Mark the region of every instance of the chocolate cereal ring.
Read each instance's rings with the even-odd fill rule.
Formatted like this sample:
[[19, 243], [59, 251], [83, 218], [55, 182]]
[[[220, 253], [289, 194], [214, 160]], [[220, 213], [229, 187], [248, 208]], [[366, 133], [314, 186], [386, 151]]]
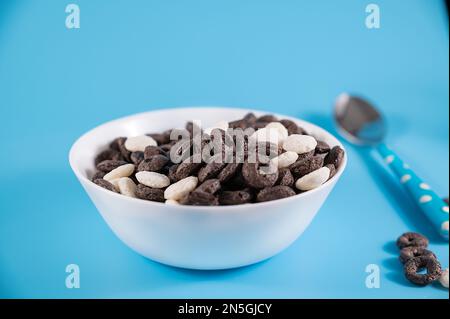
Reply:
[[91, 180], [93, 182], [97, 179], [103, 179], [103, 177], [107, 174], [104, 172], [100, 171], [96, 171], [92, 177]]
[[163, 202], [165, 201], [164, 196], [164, 190], [160, 189], [152, 188], [146, 186], [142, 184], [138, 184], [136, 188], [136, 196], [141, 199], [149, 200], [150, 201]]
[[317, 145], [315, 149], [315, 154], [325, 154], [329, 152], [330, 151], [330, 147], [326, 142], [318, 140], [317, 143]]
[[293, 175], [298, 178], [302, 177], [320, 168], [323, 166], [324, 162], [323, 158], [320, 156], [313, 156], [313, 157], [300, 160], [298, 160], [289, 167]]
[[253, 197], [252, 193], [250, 191], [243, 189], [245, 190], [229, 191], [223, 191], [219, 196], [219, 201], [221, 205], [235, 205], [249, 203], [252, 201]]
[[409, 246], [402, 249], [401, 249], [399, 258], [400, 260], [403, 264], [407, 262], [410, 259], [423, 256], [426, 257], [433, 258], [437, 259], [436, 255], [433, 252], [422, 247]]
[[118, 150], [112, 149], [109, 149], [105, 150], [95, 157], [94, 164], [96, 165], [103, 161], [108, 160], [120, 160], [122, 159], [122, 155], [121, 154]]
[[228, 181], [238, 172], [241, 167], [242, 164], [240, 163], [228, 163], [218, 175], [217, 178], [221, 181], [219, 182], [224, 183]]
[[154, 155], [141, 161], [138, 167], [138, 171], [150, 171], [155, 172], [159, 171], [166, 166], [170, 159], [163, 155]]
[[144, 159], [148, 159], [156, 155], [163, 155], [167, 156], [167, 154], [162, 148], [157, 146], [150, 145], [146, 147], [144, 151]]
[[127, 162], [119, 160], [105, 160], [97, 164], [96, 169], [97, 167], [97, 170], [107, 173], [119, 167], [120, 166], [127, 164]]
[[324, 164], [326, 165], [329, 164], [333, 164], [337, 170], [338, 167], [339, 168], [343, 160], [344, 156], [344, 150], [338, 146], [335, 146], [329, 151], [324, 160]]
[[188, 205], [205, 206], [218, 206], [219, 202], [218, 197], [210, 193], [205, 192], [201, 191], [193, 191], [188, 195], [186, 204]]
[[418, 233], [412, 232], [407, 232], [403, 234], [397, 239], [396, 245], [401, 249], [403, 248], [412, 246], [417, 247], [421, 247], [425, 248], [428, 246], [429, 242], [427, 238], [422, 235]]
[[279, 177], [276, 184], [279, 185], [293, 187], [295, 181], [293, 176], [289, 168], [284, 168], [279, 170]]
[[249, 163], [247, 162], [243, 164], [242, 173], [244, 179], [247, 185], [255, 188], [260, 189], [273, 186], [278, 179], [278, 169], [275, 169], [274, 173], [266, 174], [261, 174], [260, 169], [258, 163]]
[[195, 189], [194, 192], [197, 191], [213, 194], [220, 190], [221, 186], [220, 181], [217, 179], [209, 179], [204, 182]]
[[140, 151], [134, 151], [136, 152], [132, 152], [130, 156], [131, 161], [136, 165], [139, 165], [144, 159], [144, 152]]
[[[404, 266], [404, 272], [407, 279], [411, 282], [417, 285], [421, 286], [425, 286], [439, 279], [442, 273], [441, 264], [434, 258], [422, 256], [409, 259]], [[421, 274], [417, 272], [425, 268], [427, 273]]]
[[115, 186], [111, 183], [103, 179], [96, 179], [92, 181], [97, 185], [110, 191], [112, 191], [118, 193], [118, 192]]
[[260, 191], [257, 196], [257, 202], [262, 202], [275, 200], [284, 198], [296, 195], [295, 191], [290, 187], [286, 186], [279, 185], [277, 186], [265, 188]]
[[203, 182], [209, 179], [216, 177], [222, 170], [225, 166], [227, 164], [223, 163], [210, 162], [205, 166], [200, 169], [198, 173], [198, 177], [200, 182]]

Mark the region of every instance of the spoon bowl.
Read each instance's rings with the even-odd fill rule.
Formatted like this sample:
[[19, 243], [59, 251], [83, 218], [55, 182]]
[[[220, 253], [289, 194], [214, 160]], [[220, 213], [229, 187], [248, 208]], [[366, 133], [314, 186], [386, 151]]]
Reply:
[[354, 144], [363, 145], [375, 145], [382, 142], [386, 134], [387, 129], [385, 120], [381, 113], [369, 103], [365, 100], [359, 97], [343, 93], [338, 97], [336, 101], [334, 118], [337, 123], [341, 135]]

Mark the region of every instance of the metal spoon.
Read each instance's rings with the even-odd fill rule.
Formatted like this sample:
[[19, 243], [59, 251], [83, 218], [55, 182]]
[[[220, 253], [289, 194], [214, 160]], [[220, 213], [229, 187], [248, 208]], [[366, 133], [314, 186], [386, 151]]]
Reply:
[[375, 148], [382, 157], [386, 163], [394, 172], [411, 197], [419, 206], [438, 232], [441, 235], [448, 240], [449, 236], [449, 206], [425, 183], [390, 149], [383, 142], [387, 130], [385, 120], [379, 111], [373, 106], [362, 98], [343, 93], [337, 99], [335, 103], [334, 118], [341, 135], [352, 143], [362, 146], [371, 146]]

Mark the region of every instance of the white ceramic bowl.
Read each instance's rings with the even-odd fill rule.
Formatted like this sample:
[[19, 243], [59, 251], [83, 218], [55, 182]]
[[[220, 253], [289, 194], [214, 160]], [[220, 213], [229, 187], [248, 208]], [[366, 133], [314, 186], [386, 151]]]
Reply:
[[[224, 269], [247, 265], [267, 259], [283, 250], [299, 237], [308, 226], [324, 202], [345, 169], [347, 156], [333, 178], [318, 188], [289, 198], [262, 203], [231, 206], [207, 207], [185, 206], [174, 206], [127, 197], [101, 188], [89, 180], [94, 170], [94, 156], [105, 149], [110, 141], [119, 136], [130, 136], [153, 132], [157, 132], [176, 127], [183, 127], [188, 120], [201, 120], [203, 127], [224, 120], [233, 120], [241, 118], [249, 111], [259, 115], [267, 112], [245, 109], [205, 107], [160, 110], [129, 116], [100, 125], [79, 138], [71, 148], [69, 158], [73, 171], [106, 222], [115, 234], [127, 245], [140, 254], [153, 260], [173, 266], [196, 269]], [[289, 118], [306, 129], [309, 133], [330, 144], [342, 146], [336, 138], [323, 129], [310, 123], [286, 116], [274, 114], [282, 118]]]

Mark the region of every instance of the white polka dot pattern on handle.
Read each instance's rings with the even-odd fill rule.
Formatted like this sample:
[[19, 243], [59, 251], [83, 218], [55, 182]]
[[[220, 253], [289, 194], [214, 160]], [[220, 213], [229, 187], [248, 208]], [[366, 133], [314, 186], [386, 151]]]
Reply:
[[389, 164], [393, 162], [395, 158], [394, 155], [390, 155], [386, 157], [385, 160], [386, 163]]
[[411, 179], [411, 175], [407, 174], [406, 174], [402, 176], [401, 179], [401, 183], [405, 183], [409, 181]]
[[448, 234], [449, 230], [449, 221], [446, 221], [442, 223], [441, 227], [442, 231], [447, 232]]
[[443, 208], [442, 206], [442, 211], [446, 213], [449, 213], [449, 206], [444, 206]]
[[431, 189], [429, 185], [425, 183], [422, 183], [418, 186], [422, 189], [425, 190], [429, 190]]
[[424, 195], [420, 197], [419, 202], [422, 204], [430, 202], [432, 199], [432, 197], [428, 195]]

